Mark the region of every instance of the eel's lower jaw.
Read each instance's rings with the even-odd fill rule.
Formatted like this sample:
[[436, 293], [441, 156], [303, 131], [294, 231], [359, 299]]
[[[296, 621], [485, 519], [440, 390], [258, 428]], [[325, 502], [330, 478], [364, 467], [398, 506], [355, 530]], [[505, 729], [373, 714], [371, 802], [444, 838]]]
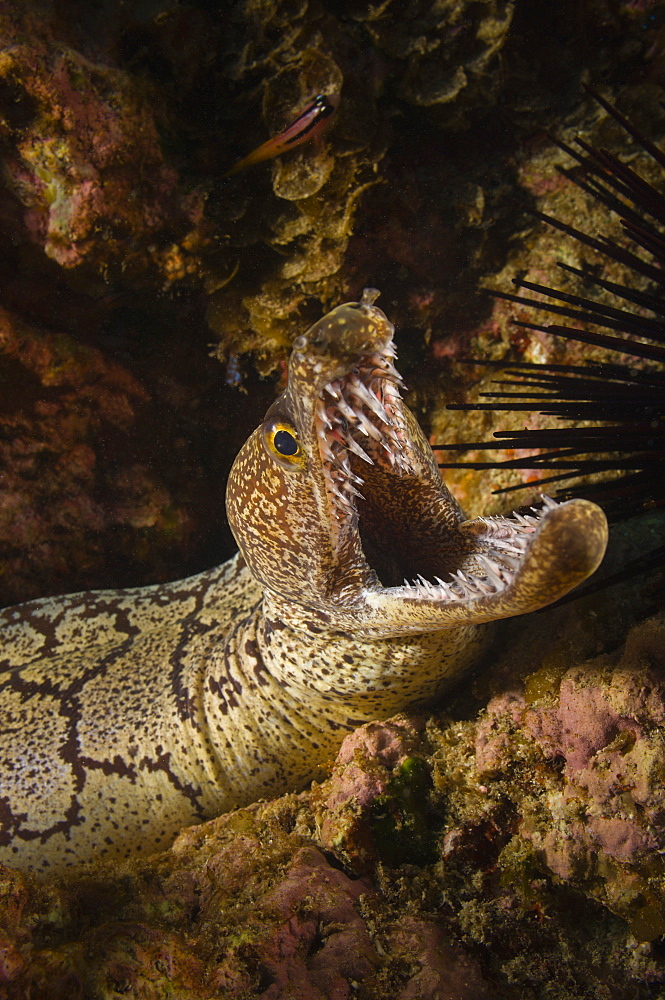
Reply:
[[598, 505], [579, 499], [557, 504], [547, 498], [541, 512], [525, 516], [480, 518], [463, 524], [458, 530], [474, 534], [474, 551], [463, 561], [471, 570], [457, 570], [445, 580], [422, 579], [397, 587], [381, 588], [367, 587], [363, 593], [364, 603], [376, 616], [376, 624], [392, 622], [392, 635], [486, 622], [522, 614], [547, 606], [564, 596], [590, 576], [600, 564], [606, 550], [608, 532], [606, 517]]

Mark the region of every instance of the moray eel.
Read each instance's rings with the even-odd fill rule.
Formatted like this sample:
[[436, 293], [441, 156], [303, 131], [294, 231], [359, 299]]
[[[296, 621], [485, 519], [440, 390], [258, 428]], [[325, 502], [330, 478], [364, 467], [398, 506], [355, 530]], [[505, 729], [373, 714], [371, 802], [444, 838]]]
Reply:
[[367, 289], [360, 303], [340, 305], [294, 341], [286, 388], [237, 456], [228, 484], [226, 509], [241, 552], [224, 565], [176, 583], [31, 601], [1, 612], [0, 862], [39, 872], [104, 858], [148, 854], [168, 847], [181, 828], [259, 798], [302, 788], [334, 755], [347, 730], [437, 697], [476, 659], [488, 636], [482, 623], [527, 612], [553, 602], [590, 575], [603, 557], [608, 532], [603, 512], [589, 501], [547, 502], [539, 515], [466, 519], [442, 481], [428, 442], [401, 397], [390, 322], [374, 304], [377, 293]]

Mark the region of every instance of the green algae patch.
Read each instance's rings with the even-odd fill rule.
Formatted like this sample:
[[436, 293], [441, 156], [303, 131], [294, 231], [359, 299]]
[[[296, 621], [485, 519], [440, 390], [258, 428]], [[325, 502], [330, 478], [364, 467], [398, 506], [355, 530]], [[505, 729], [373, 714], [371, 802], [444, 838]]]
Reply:
[[525, 693], [525, 701], [529, 705], [539, 701], [546, 701], [553, 704], [558, 697], [560, 684], [566, 669], [565, 665], [546, 665], [527, 677], [524, 683]]
[[418, 757], [409, 757], [402, 762], [389, 782], [386, 792], [376, 798], [370, 809], [370, 824], [379, 856], [386, 863], [393, 866], [406, 863], [426, 865], [434, 862], [436, 858], [433, 816], [429, 794], [432, 787], [431, 775], [426, 760]]
[[665, 935], [665, 911], [662, 905], [653, 900], [645, 902], [637, 911], [629, 924], [630, 931], [639, 942], [651, 942]]
[[532, 845], [522, 837], [516, 835], [511, 838], [501, 851], [498, 858], [499, 879], [501, 887], [510, 888], [518, 892], [526, 906], [536, 903], [539, 899], [541, 894], [538, 887], [538, 883], [546, 873], [546, 869]]

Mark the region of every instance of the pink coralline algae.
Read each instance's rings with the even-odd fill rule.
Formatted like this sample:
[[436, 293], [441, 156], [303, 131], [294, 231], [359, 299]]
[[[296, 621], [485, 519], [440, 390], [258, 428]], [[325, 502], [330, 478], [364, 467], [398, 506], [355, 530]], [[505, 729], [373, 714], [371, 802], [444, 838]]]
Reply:
[[340, 749], [333, 771], [333, 779], [312, 792], [312, 796], [322, 844], [328, 849], [336, 852], [358, 871], [372, 868], [379, 857], [380, 849], [377, 843], [377, 830], [372, 828], [372, 821], [377, 805], [383, 797], [390, 796], [392, 784], [400, 768], [408, 767], [414, 749], [420, 746], [425, 720], [417, 717], [398, 716], [386, 723], [369, 723], [347, 736]]
[[[477, 731], [476, 764], [489, 783], [491, 776], [511, 771], [517, 760], [540, 756], [540, 794], [522, 799], [519, 833], [529, 840], [549, 869], [560, 878], [583, 886], [594, 896], [631, 921], [640, 932], [652, 937], [665, 932], [665, 905], [659, 859], [665, 851], [665, 663], [663, 641], [664, 615], [633, 629], [623, 650], [563, 671], [543, 669], [525, 680], [524, 692], [504, 694], [491, 701]], [[650, 915], [650, 929], [643, 922], [645, 907]]]
[[[413, 962], [414, 957], [420, 961], [420, 969], [414, 968], [414, 974], [406, 986], [396, 996], [396, 1000], [422, 1000], [426, 997], [435, 1000], [446, 998], [456, 1000], [468, 997], [474, 1000], [489, 1000], [496, 995], [487, 982], [483, 980], [477, 962], [460, 948], [453, 946], [441, 927], [431, 920], [419, 919], [407, 915], [387, 931], [387, 943], [393, 958]], [[414, 942], [419, 942], [419, 947], [414, 948]]]
[[[26, 232], [57, 264], [69, 269], [86, 262], [99, 273], [112, 266], [144, 271], [152, 264], [161, 269], [166, 283], [181, 276], [182, 267], [169, 258], [169, 233], [175, 225], [182, 237], [191, 228], [200, 208], [196, 200], [179, 194], [177, 173], [164, 159], [154, 118], [148, 101], [128, 76], [116, 68], [92, 60], [44, 35], [44, 26], [32, 24], [28, 14], [22, 27], [0, 21], [0, 86], [11, 95], [12, 114], [3, 118], [0, 131], [6, 149], [3, 159], [4, 182], [23, 207]], [[194, 270], [199, 262], [194, 254], [191, 265]]]
[[[369, 880], [352, 879], [329, 864], [321, 852], [313, 847], [296, 848], [283, 873], [261, 885], [261, 845], [254, 837], [243, 836], [210, 858], [207, 871], [219, 888], [201, 908], [200, 924], [213, 926], [222, 916], [218, 911], [222, 891], [235, 892], [238, 903], [249, 888], [254, 897], [253, 912], [238, 928], [220, 927], [220, 952], [223, 957], [208, 968], [208, 982], [217, 995], [231, 997], [260, 996], [262, 1000], [272, 1000], [289, 995], [302, 1000], [345, 1000], [349, 995], [349, 981], [363, 981], [373, 972], [378, 963], [377, 954], [360, 911], [360, 898], [374, 891]], [[258, 977], [252, 973], [256, 968], [261, 970]]]
[[303, 848], [295, 857], [283, 879], [260, 900], [260, 907], [277, 921], [277, 927], [262, 949], [261, 960], [270, 972], [274, 982], [264, 993], [265, 1000], [282, 997], [287, 989], [295, 997], [311, 1000], [343, 1000], [350, 995], [349, 982], [365, 979], [377, 964], [377, 956], [366, 926], [356, 907], [361, 896], [373, 890], [366, 880], [350, 880], [347, 875], [331, 867], [320, 852], [312, 848]]

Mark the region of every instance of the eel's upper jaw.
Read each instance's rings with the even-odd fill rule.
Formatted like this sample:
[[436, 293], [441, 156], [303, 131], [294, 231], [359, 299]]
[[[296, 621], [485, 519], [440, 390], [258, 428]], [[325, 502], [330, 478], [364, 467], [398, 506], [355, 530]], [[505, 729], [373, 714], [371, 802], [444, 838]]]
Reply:
[[418, 629], [480, 623], [514, 616], [542, 608], [560, 599], [590, 576], [598, 567], [604, 555], [608, 537], [607, 519], [601, 508], [587, 500], [575, 499], [558, 505], [544, 496], [544, 508], [531, 515], [495, 516], [463, 523], [458, 530], [475, 535], [475, 546], [463, 560], [464, 567], [453, 572], [447, 581], [422, 579], [412, 584], [379, 590], [368, 590], [365, 595], [366, 602], [382, 617], [395, 618], [400, 610], [405, 623], [404, 632], [414, 631], [406, 624], [411, 612], [418, 623]]
[[315, 431], [326, 489], [332, 501], [332, 515], [339, 523], [355, 516], [355, 497], [362, 496], [357, 487], [363, 487], [364, 478], [351, 470], [351, 455], [370, 465], [379, 464], [388, 467], [398, 474], [412, 472], [408, 456], [408, 439], [399, 390], [402, 380], [393, 363], [396, 354], [391, 340], [379, 351], [361, 357], [348, 374], [325, 385], [318, 394], [315, 411]]

